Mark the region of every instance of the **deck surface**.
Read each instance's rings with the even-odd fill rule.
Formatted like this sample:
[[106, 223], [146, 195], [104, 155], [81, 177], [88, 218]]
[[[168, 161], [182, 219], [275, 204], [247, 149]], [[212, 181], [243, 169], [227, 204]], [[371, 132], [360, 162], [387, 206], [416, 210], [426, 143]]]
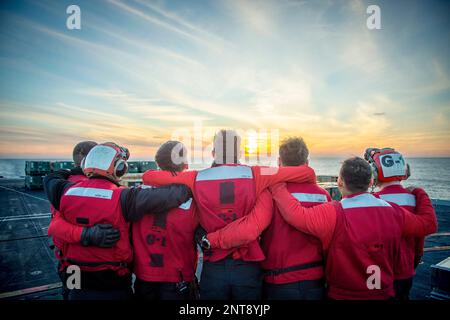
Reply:
[[[62, 299], [60, 292], [60, 280], [56, 272], [56, 260], [50, 247], [51, 241], [47, 236], [47, 230], [50, 219], [50, 207], [42, 190], [32, 191], [25, 190], [23, 180], [0, 179], [0, 298], [15, 299]], [[435, 264], [450, 256], [450, 206], [442, 206], [436, 205], [439, 225], [438, 234], [428, 237], [425, 244], [426, 249], [422, 263], [418, 266], [411, 297], [413, 299], [427, 299], [430, 292], [430, 265]]]

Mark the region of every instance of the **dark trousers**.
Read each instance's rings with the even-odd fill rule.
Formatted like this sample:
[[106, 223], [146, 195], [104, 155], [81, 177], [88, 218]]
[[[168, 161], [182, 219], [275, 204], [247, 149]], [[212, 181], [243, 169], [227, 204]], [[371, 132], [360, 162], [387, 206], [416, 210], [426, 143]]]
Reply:
[[[81, 289], [67, 289], [68, 300], [127, 300], [132, 298], [131, 279], [131, 274], [120, 276], [114, 271], [110, 270], [99, 271], [91, 272], [81, 271]], [[64, 276], [67, 280], [67, 275]]]
[[69, 292], [69, 290], [66, 285], [67, 277], [66, 272], [61, 270], [61, 262], [58, 261], [57, 268], [57, 272], [62, 284], [61, 293], [63, 300], [68, 300]]
[[262, 293], [262, 272], [258, 262], [247, 262], [240, 260], [235, 260], [228, 258], [223, 260], [215, 262], [204, 262], [201, 276], [200, 287], [200, 299], [205, 300], [257, 300], [261, 299]]
[[409, 300], [409, 296], [413, 283], [413, 278], [409, 278], [407, 279], [396, 280], [394, 281], [395, 299], [398, 300]]
[[152, 301], [155, 300], [190, 300], [190, 290], [188, 289], [180, 291], [176, 283], [164, 282], [149, 282], [141, 280], [137, 278], [134, 284], [135, 298], [138, 300]]
[[326, 296], [325, 284], [324, 280], [307, 280], [284, 284], [280, 284], [264, 283], [264, 298], [268, 300], [324, 300]]
[[131, 290], [96, 290], [82, 289], [80, 290], [74, 289], [69, 291], [68, 296], [68, 300], [128, 300], [132, 298], [132, 294]]

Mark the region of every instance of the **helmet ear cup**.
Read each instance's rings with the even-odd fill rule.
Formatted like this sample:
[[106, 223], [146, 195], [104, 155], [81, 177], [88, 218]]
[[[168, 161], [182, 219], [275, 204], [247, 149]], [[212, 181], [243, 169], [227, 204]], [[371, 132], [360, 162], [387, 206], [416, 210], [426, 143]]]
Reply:
[[80, 165], [81, 168], [84, 174], [85, 167], [85, 163], [86, 157], [84, 157], [81, 162]]
[[411, 176], [411, 171], [409, 163], [407, 163], [406, 168], [407, 166], [406, 171], [406, 177], [405, 181], [407, 179]]
[[377, 184], [378, 178], [378, 169], [374, 162], [370, 162], [370, 164], [372, 171], [373, 181], [374, 179], [374, 184]]
[[377, 183], [378, 179], [378, 168], [375, 161], [373, 157], [375, 153], [379, 153], [380, 151], [380, 149], [376, 148], [367, 148], [364, 154], [364, 158], [369, 164], [371, 168], [373, 180], [374, 182], [374, 187]]
[[128, 165], [126, 161], [122, 159], [121, 159], [117, 161], [117, 162], [114, 169], [114, 173], [115, 177], [119, 178], [126, 174], [126, 173], [128, 169]]
[[130, 154], [129, 150], [125, 147], [120, 147], [123, 153], [123, 155], [126, 161], [127, 160], [128, 160], [130, 156]]

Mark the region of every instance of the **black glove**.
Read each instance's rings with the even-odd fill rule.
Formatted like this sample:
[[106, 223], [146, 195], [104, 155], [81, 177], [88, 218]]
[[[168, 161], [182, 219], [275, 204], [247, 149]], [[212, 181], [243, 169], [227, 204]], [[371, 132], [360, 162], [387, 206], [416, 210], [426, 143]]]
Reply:
[[194, 235], [195, 241], [202, 249], [210, 250], [210, 244], [206, 236], [207, 236], [207, 232], [206, 231], [203, 227], [199, 226], [198, 226], [195, 232], [195, 237]]
[[81, 244], [84, 246], [95, 246], [104, 248], [108, 248], [113, 247], [120, 238], [120, 234], [119, 230], [113, 228], [113, 226], [109, 224], [98, 224], [91, 227], [85, 227], [82, 232], [81, 239]]
[[171, 184], [171, 186], [176, 186], [182, 190], [180, 192], [184, 193], [185, 196], [184, 201], [181, 202], [184, 203], [190, 199], [193, 198], [193, 194], [191, 189], [185, 185], [183, 184]]
[[67, 180], [70, 176], [71, 174], [71, 170], [67, 169], [60, 169], [55, 172], [55, 173], [59, 178]]

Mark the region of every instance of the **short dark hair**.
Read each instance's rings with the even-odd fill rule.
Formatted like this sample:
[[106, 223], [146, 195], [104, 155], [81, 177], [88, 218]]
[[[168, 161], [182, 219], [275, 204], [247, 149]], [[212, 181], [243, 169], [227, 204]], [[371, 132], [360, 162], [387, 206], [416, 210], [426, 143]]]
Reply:
[[174, 148], [178, 146], [180, 150], [178, 154], [180, 158], [185, 158], [186, 154], [185, 155], [186, 150], [184, 146], [181, 142], [177, 141], [168, 141], [161, 145], [157, 152], [155, 156], [155, 160], [160, 168], [161, 169], [166, 171], [177, 172], [181, 172], [184, 170], [186, 162], [184, 161], [180, 163], [174, 163], [172, 157], [172, 153]]
[[308, 160], [309, 152], [305, 142], [304, 142], [303, 138], [295, 137], [286, 138], [282, 143], [279, 148], [279, 153], [282, 164], [286, 166], [297, 166], [306, 164]]
[[344, 161], [341, 167], [340, 172], [341, 179], [344, 181], [347, 188], [350, 192], [364, 192], [368, 190], [371, 181], [372, 175], [372, 171], [370, 166], [367, 161], [359, 157], [353, 157]]
[[81, 164], [82, 159], [86, 157], [90, 150], [97, 145], [97, 143], [93, 141], [83, 141], [81, 142], [80, 142], [74, 147], [73, 152], [73, 160], [75, 164], [75, 166], [80, 166]]
[[221, 164], [238, 163], [239, 161], [240, 154], [241, 138], [236, 130], [230, 129], [222, 129], [215, 134], [213, 141], [213, 149], [215, 153], [214, 162], [217, 164]]

